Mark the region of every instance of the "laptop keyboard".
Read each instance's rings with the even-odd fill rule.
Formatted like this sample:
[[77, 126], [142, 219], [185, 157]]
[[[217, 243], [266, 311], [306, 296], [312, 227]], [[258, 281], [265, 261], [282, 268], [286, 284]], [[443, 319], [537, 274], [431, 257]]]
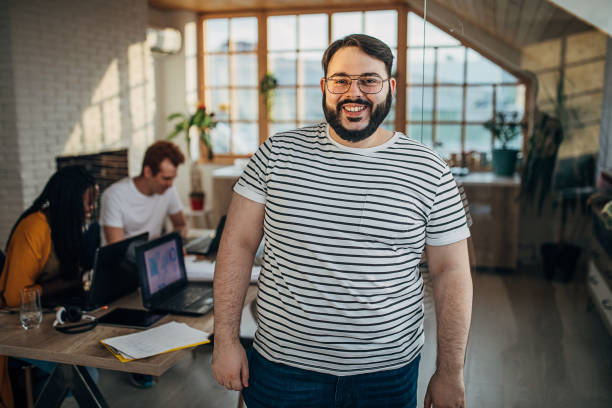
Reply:
[[212, 288], [200, 287], [188, 287], [187, 289], [168, 300], [163, 303], [164, 307], [170, 307], [168, 308], [178, 309], [182, 307], [186, 307], [192, 305], [200, 300], [212, 297]]

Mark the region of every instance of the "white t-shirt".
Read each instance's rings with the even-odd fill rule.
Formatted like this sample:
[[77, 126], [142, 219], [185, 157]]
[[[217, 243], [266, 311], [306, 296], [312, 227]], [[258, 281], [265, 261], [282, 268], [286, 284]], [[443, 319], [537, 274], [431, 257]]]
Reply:
[[131, 178], [125, 178], [109, 186], [102, 195], [101, 206], [100, 225], [105, 226], [123, 228], [126, 238], [145, 232], [149, 232], [149, 239], [161, 235], [162, 227], [166, 216], [175, 214], [182, 210], [182, 205], [174, 187], [170, 187], [162, 194], [144, 195], [138, 190]]
[[420, 353], [424, 341], [423, 322], [423, 283], [418, 266], [425, 245], [447, 245], [469, 237], [464, 209], [454, 180], [447, 165], [431, 149], [399, 132], [382, 145], [366, 149], [349, 148], [331, 139], [326, 122], [321, 124], [277, 134], [265, 141], [254, 155], [234, 188], [235, 192], [265, 206], [264, 231], [265, 242], [263, 267], [259, 278], [257, 308], [258, 325], [254, 345], [258, 352], [269, 360], [304, 369], [340, 376], [388, 370], [406, 365]]

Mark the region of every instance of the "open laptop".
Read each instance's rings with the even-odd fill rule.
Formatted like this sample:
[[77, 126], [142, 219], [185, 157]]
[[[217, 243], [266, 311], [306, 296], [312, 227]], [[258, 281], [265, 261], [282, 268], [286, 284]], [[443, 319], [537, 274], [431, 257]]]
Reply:
[[221, 217], [214, 234], [206, 235], [191, 240], [184, 245], [184, 249], [188, 254], [209, 256], [215, 254], [218, 249], [225, 223], [226, 217], [225, 215]]
[[188, 282], [185, 267], [181, 237], [178, 233], [174, 232], [148, 242], [136, 248], [136, 257], [143, 304], [149, 310], [181, 314], [201, 315], [211, 310], [213, 306], [212, 283]]
[[135, 247], [148, 241], [148, 232], [111, 244], [97, 248], [94, 258], [93, 274], [89, 291], [82, 297], [71, 302], [64, 302], [79, 306], [86, 311], [90, 311], [106, 305], [137, 289], [139, 285], [139, 281], [135, 255]]

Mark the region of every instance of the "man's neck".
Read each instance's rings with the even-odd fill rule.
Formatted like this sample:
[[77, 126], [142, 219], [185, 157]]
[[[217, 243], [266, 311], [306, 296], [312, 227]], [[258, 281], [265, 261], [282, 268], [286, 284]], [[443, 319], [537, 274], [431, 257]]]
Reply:
[[335, 141], [345, 146], [353, 148], [370, 148], [382, 145], [392, 138], [394, 134], [394, 132], [388, 130], [380, 127], [372, 134], [365, 139], [357, 142], [351, 142], [341, 138], [331, 126], [328, 126], [330, 137]]
[[137, 190], [144, 195], [149, 196], [153, 195], [154, 193], [149, 185], [148, 181], [147, 180], [144, 176], [140, 175], [140, 176], [135, 177], [132, 179]]

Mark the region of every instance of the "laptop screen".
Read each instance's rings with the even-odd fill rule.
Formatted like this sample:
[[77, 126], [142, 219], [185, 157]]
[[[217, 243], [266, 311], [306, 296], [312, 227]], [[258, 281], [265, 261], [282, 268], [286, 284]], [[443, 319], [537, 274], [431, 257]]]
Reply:
[[176, 239], [172, 239], [144, 251], [144, 258], [150, 295], [154, 295], [164, 288], [182, 279], [182, 274]]

